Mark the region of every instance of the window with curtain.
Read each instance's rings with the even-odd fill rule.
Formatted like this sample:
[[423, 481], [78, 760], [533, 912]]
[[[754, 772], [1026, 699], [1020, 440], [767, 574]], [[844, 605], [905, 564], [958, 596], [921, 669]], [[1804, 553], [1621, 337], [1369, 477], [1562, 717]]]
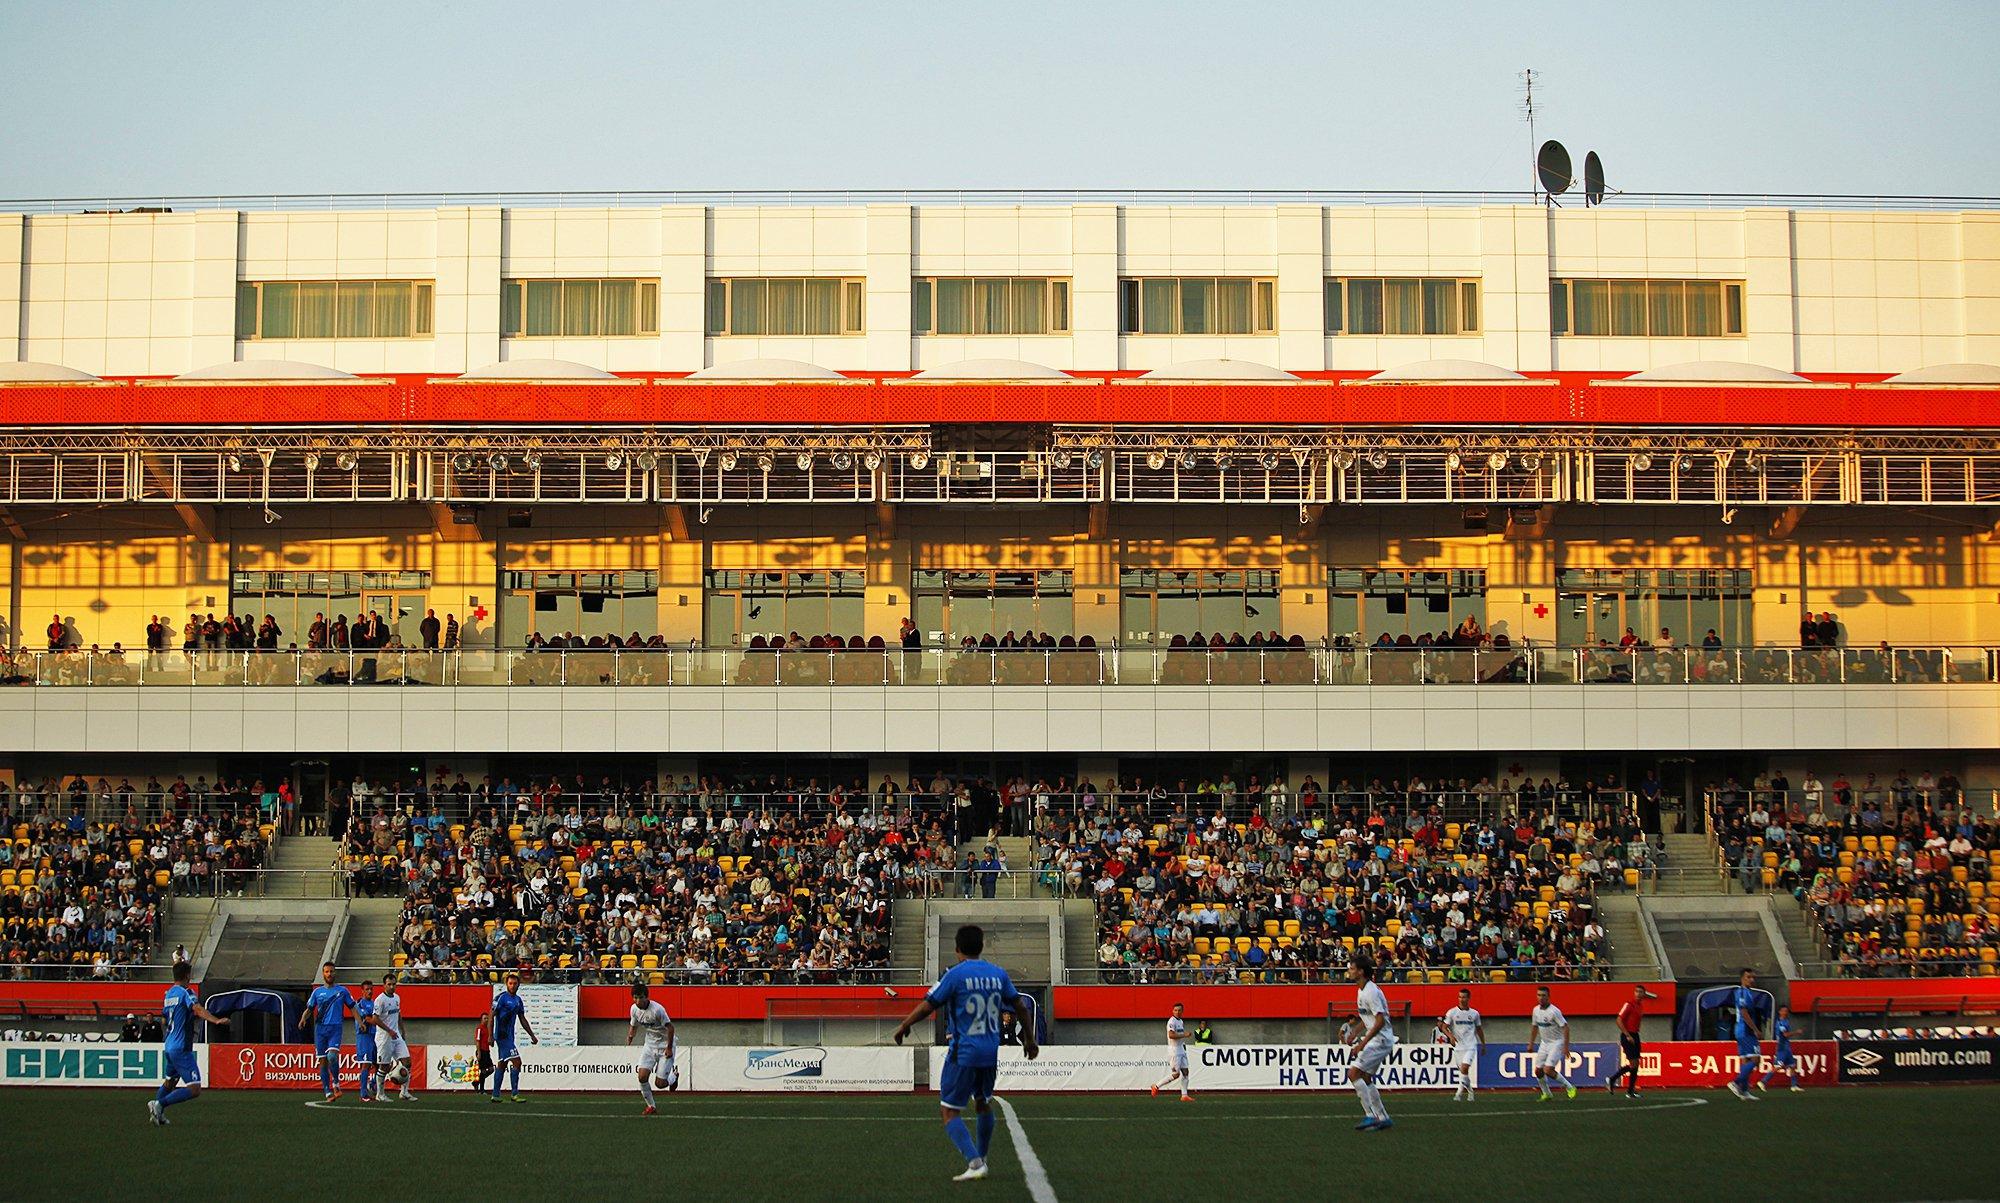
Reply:
[[501, 281], [503, 337], [560, 337], [647, 336], [658, 334], [658, 280], [580, 278], [576, 279], [509, 279]]
[[1129, 334], [1228, 335], [1270, 334], [1275, 332], [1275, 281], [1240, 277], [1170, 277], [1121, 280], [1120, 287], [1120, 331]]
[[238, 282], [236, 336], [242, 339], [380, 339], [430, 337], [434, 286], [431, 281], [248, 281]]
[[1744, 335], [1742, 281], [1682, 280], [1614, 280], [1564, 279], [1551, 281], [1551, 329], [1557, 335], [1670, 338], [1689, 337], [1727, 337]]
[[737, 277], [710, 279], [707, 290], [707, 332], [713, 336], [833, 336], [863, 333], [864, 281], [829, 277]]
[[1479, 332], [1478, 281], [1453, 278], [1336, 278], [1325, 282], [1327, 332], [1338, 335], [1453, 335]]

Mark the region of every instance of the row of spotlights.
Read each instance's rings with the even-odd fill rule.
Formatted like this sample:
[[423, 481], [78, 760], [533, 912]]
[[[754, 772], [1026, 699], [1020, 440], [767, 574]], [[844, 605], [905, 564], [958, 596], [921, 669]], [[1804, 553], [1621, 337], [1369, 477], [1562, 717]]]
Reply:
[[[334, 456], [334, 464], [340, 472], [354, 472], [358, 466], [358, 457], [352, 452], [343, 451]], [[244, 472], [251, 464], [239, 453], [231, 452], [226, 457], [227, 468], [233, 472]], [[307, 471], [316, 471], [322, 466], [323, 458], [320, 451], [308, 451], [302, 458]], [[266, 449], [259, 449], [255, 452], [259, 465], [268, 466], [274, 457], [274, 452]]]

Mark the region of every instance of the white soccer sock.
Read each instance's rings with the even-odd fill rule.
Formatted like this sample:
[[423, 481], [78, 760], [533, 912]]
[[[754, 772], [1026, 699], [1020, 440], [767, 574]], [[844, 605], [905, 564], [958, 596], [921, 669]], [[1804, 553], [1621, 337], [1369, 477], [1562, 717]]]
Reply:
[[1180, 1093], [1183, 1098], [1190, 1096], [1189, 1079], [1186, 1075], [1182, 1075], [1178, 1080], [1179, 1082]]
[[642, 1077], [639, 1081], [639, 1089], [648, 1106], [655, 1106], [655, 1094], [650, 1080]]
[[1153, 1089], [1156, 1091], [1174, 1083], [1177, 1079], [1175, 1075], [1171, 1075], [1162, 1079], [1154, 1085]]
[[1357, 1083], [1357, 1092], [1361, 1094], [1365, 1111], [1370, 1117], [1380, 1120], [1387, 1119], [1388, 1117], [1377, 1086], [1372, 1081]]
[[1573, 1087], [1569, 1079], [1560, 1071], [1556, 1071], [1554, 1077], [1567, 1089], [1572, 1089]]

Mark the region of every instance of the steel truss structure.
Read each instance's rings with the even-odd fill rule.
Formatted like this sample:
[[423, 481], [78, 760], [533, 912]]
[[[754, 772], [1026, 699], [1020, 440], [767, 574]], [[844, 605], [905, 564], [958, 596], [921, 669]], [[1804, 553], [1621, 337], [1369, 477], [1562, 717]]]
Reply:
[[1125, 427], [1057, 425], [1010, 449], [945, 449], [929, 427], [518, 427], [0, 429], [0, 505], [402, 503], [488, 504], [1004, 504], [1092, 503], [1285, 505], [1449, 504], [1523, 506], [1570, 503], [1738, 506], [1872, 505], [1954, 507], [2000, 505], [2000, 433], [1854, 430], [1378, 427]]

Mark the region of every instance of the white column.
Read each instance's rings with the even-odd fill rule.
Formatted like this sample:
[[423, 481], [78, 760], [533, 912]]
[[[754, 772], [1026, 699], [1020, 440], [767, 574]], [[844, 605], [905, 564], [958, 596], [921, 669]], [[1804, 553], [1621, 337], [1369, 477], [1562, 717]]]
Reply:
[[[235, 323], [236, 289], [239, 276], [238, 254], [240, 214], [235, 211], [206, 211], [196, 213], [193, 246], [191, 331], [187, 346], [187, 362], [177, 370], [185, 371], [236, 360]], [[174, 371], [173, 365], [154, 363], [155, 370]]]
[[909, 371], [913, 361], [911, 319], [911, 304], [913, 212], [909, 204], [872, 204], [867, 207], [866, 254], [865, 362], [871, 371]]
[[0, 214], [0, 362], [13, 362], [21, 359], [23, 258], [24, 252], [24, 217], [20, 214]]
[[1550, 244], [1547, 211], [1539, 206], [1482, 207], [1481, 211], [1482, 360], [1520, 371], [1547, 371], [1555, 366], [1549, 319]]
[[1073, 367], [1093, 371], [1115, 370], [1122, 366], [1118, 328], [1119, 235], [1120, 209], [1114, 204], [1075, 205], [1072, 210], [1072, 291]]
[[1278, 366], [1288, 371], [1321, 371], [1327, 366], [1324, 307], [1325, 223], [1320, 205], [1279, 205], [1276, 210], [1277, 290], [1279, 333]]
[[1963, 286], [1963, 360], [1976, 363], [2000, 363], [2000, 214], [1988, 212], [1968, 212], [1961, 215], [1961, 257]]
[[1751, 209], [1742, 214], [1745, 270], [1745, 327], [1747, 334], [1747, 361], [1788, 371], [1799, 370], [1796, 336], [1793, 259], [1794, 248], [1790, 210], [1779, 209]]
[[707, 274], [707, 208], [697, 205], [663, 206], [660, 216], [660, 366], [665, 371], [692, 372], [707, 366], [705, 339], [705, 289]]

